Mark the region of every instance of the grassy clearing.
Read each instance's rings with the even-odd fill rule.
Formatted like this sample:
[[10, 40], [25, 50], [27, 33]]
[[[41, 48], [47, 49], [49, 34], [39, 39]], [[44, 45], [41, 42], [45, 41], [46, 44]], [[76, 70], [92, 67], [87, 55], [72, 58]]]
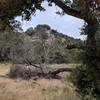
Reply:
[[[54, 79], [49, 80], [47, 79], [40, 79], [36, 81], [31, 80], [27, 81], [19, 79], [15, 79], [15, 80], [7, 78], [8, 77], [3, 77], [1, 76], [5, 76], [8, 72], [11, 65], [12, 64], [0, 64], [0, 100], [79, 100], [79, 98], [76, 92], [75, 93], [75, 88], [71, 82], [67, 80], [67, 81], [60, 80]], [[59, 64], [58, 66], [60, 66]]]
[[72, 67], [70, 68], [74, 68], [79, 65], [81, 64], [51, 64], [47, 66], [50, 66], [48, 67], [57, 68], [67, 68], [65, 67], [69, 68]]
[[7, 80], [2, 79], [1, 81], [0, 79], [0, 99], [3, 100], [78, 100], [78, 98], [75, 93], [72, 86], [70, 85], [72, 84], [66, 83], [66, 85], [61, 83], [60, 81], [56, 80], [48, 80], [42, 79], [37, 81], [37, 82], [30, 81], [26, 82], [28, 81], [19, 80], [15, 80], [5, 79]]

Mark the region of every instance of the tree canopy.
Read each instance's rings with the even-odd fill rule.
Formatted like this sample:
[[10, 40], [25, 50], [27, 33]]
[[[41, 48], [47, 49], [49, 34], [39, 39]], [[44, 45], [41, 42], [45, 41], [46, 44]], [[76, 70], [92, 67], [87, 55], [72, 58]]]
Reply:
[[[29, 20], [31, 19], [31, 15], [34, 15], [37, 9], [38, 10], [43, 11], [46, 9], [42, 7], [42, 2], [47, 1], [45, 0], [0, 0], [0, 21], [2, 24], [2, 29], [6, 29], [4, 28], [7, 24], [7, 26], [12, 26], [12, 23], [16, 23], [16, 21], [14, 21], [14, 18], [17, 16], [22, 16], [22, 19], [25, 20]], [[51, 3], [54, 3], [63, 10], [63, 12], [71, 16], [73, 16], [84, 20], [88, 23], [90, 23], [90, 20], [96, 19], [98, 17], [95, 17], [97, 13], [95, 13], [100, 11], [100, 6], [98, 5], [100, 2], [96, 2], [100, 0], [48, 0], [49, 6], [53, 4]], [[93, 15], [95, 16], [92, 16]]]

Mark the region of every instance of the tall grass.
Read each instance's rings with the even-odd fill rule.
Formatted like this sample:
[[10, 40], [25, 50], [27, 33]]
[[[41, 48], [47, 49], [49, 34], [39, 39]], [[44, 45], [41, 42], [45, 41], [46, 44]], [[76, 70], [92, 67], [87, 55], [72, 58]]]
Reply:
[[80, 99], [76, 92], [75, 93], [75, 88], [72, 83], [68, 80], [65, 81], [53, 79], [47, 80], [49, 79], [42, 79], [35, 81], [31, 80], [27, 81], [19, 79], [15, 79], [15, 80], [5, 77], [1, 77], [2, 75], [5, 76], [8, 72], [11, 65], [12, 64], [0, 64], [0, 100], [80, 100]]
[[79, 98], [73, 90], [74, 89], [69, 86], [67, 85], [69, 84], [64, 85], [57, 83], [55, 84], [57, 85], [52, 85], [55, 83], [49, 84], [50, 83], [46, 80], [39, 81], [39, 83], [38, 84], [34, 84], [33, 82], [22, 81], [21, 79], [21, 81], [17, 81], [16, 79], [16, 81], [7, 79], [8, 80], [4, 80], [0, 81], [0, 100], [79, 100]]

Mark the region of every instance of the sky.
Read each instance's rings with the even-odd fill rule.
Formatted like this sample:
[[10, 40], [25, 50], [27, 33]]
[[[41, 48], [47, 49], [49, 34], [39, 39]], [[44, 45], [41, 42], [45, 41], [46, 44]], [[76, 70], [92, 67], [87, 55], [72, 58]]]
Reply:
[[45, 3], [43, 3], [44, 8], [45, 6], [46, 11], [42, 12], [38, 11], [36, 12], [36, 16], [32, 16], [32, 17], [31, 21], [23, 21], [22, 22], [20, 17], [15, 18], [20, 21], [21, 21], [21, 22], [23, 30], [26, 31], [29, 27], [33, 27], [33, 28], [37, 26], [39, 24], [45, 24], [49, 25], [52, 29], [58, 30], [57, 31], [67, 35], [70, 36], [75, 37], [73, 38], [78, 38], [85, 39], [85, 36], [81, 35], [80, 34], [81, 30], [80, 30], [82, 27], [84, 23], [84, 21], [74, 17], [70, 16], [66, 14], [63, 16], [57, 15], [56, 12], [61, 9], [59, 8], [53, 4], [53, 5], [52, 7], [48, 7], [48, 5], [46, 1]]

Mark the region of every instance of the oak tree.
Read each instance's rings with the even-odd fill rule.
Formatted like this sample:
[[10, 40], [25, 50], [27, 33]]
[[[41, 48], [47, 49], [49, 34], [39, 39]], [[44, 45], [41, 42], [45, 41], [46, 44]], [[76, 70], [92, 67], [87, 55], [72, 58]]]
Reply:
[[[87, 36], [86, 46], [87, 48], [85, 50], [85, 56], [83, 62], [83, 66], [86, 67], [85, 73], [83, 74], [81, 78], [83, 81], [79, 83], [79, 87], [82, 91], [85, 89], [85, 93], [87, 93], [86, 89], [85, 88], [93, 88], [93, 92], [92, 93], [100, 94], [100, 76], [99, 78], [100, 72], [100, 0], [48, 0], [50, 6], [54, 3], [63, 10], [63, 12], [71, 16], [72, 16], [76, 17], [85, 21], [84, 35], [85, 33]], [[44, 11], [45, 10], [42, 6], [42, 2], [46, 1], [44, 0], [0, 0], [0, 21], [1, 25], [0, 26], [0, 30], [8, 30], [8, 28], [13, 28], [13, 26], [14, 24], [11, 23], [16, 23], [14, 20], [14, 18], [17, 16], [22, 16], [22, 19], [25, 20], [30, 20], [32, 14], [34, 15], [36, 10]], [[86, 79], [87, 80], [84, 79], [88, 77], [88, 80]], [[84, 85], [81, 84], [85, 83], [84, 84]]]

